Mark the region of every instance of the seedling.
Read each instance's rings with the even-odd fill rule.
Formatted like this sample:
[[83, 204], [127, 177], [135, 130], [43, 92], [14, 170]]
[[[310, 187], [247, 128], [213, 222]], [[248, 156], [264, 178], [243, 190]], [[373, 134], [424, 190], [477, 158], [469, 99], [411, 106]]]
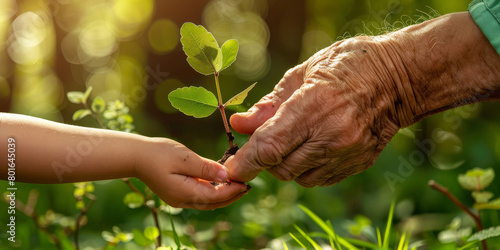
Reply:
[[202, 87], [187, 87], [176, 89], [169, 94], [168, 98], [172, 106], [189, 116], [197, 118], [202, 118], [210, 116], [217, 108], [220, 111], [222, 118], [229, 145], [229, 149], [225, 152], [224, 156], [219, 162], [224, 163], [227, 158], [238, 150], [238, 146], [233, 143], [234, 138], [231, 131], [226, 117], [225, 110], [226, 106], [233, 106], [242, 104], [248, 93], [255, 85], [255, 83], [250, 86], [224, 103], [222, 99], [219, 81], [219, 76], [220, 72], [229, 67], [235, 60], [237, 56], [239, 44], [237, 40], [233, 39], [227, 40], [220, 48], [213, 35], [202, 26], [188, 22], [183, 24], [180, 31], [181, 35], [181, 42], [189, 64], [192, 68], [201, 74], [206, 75], [214, 75], [217, 94], [217, 98], [213, 93]]
[[494, 170], [491, 168], [486, 169], [474, 168], [458, 176], [458, 182], [462, 188], [471, 191], [471, 194], [475, 201], [474, 208], [477, 212], [474, 212], [457, 199], [447, 188], [440, 185], [433, 180], [429, 181], [429, 185], [433, 188], [447, 196], [454, 204], [468, 214], [473, 219], [477, 226], [479, 232], [473, 235], [469, 239], [469, 241], [480, 240], [484, 250], [488, 250], [485, 239], [500, 236], [500, 227], [491, 228], [484, 230], [481, 220], [481, 211], [485, 209], [500, 210], [500, 198], [492, 199], [495, 195], [491, 192], [483, 190], [490, 185], [494, 179], [495, 175]]

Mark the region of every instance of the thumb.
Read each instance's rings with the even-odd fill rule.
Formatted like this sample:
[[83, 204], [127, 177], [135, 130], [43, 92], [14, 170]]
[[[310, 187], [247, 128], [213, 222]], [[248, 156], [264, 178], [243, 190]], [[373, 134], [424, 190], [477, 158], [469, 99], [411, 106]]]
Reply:
[[245, 113], [236, 113], [230, 117], [230, 121], [231, 127], [239, 133], [246, 134], [251, 134], [259, 127], [266, 122], [269, 118], [273, 117], [280, 106], [284, 102], [303, 84], [303, 69], [305, 64], [301, 64], [287, 71], [284, 76], [276, 86], [273, 91], [265, 96]]
[[184, 166], [178, 170], [177, 174], [188, 176], [195, 177], [209, 181], [218, 182], [223, 182], [227, 181], [228, 177], [228, 172], [226, 168], [222, 165], [214, 161], [197, 155], [198, 154], [193, 153], [192, 155], [185, 158], [184, 161]]

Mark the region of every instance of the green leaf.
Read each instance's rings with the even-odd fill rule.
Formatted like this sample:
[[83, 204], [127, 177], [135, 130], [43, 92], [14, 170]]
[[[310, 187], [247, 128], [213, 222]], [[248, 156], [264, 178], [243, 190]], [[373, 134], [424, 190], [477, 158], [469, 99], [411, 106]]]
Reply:
[[85, 206], [85, 205], [84, 201], [80, 200], [81, 201], [77, 201], [76, 204], [76, 208], [79, 209], [79, 210], [84, 208]]
[[127, 233], [121, 232], [116, 235], [116, 238], [122, 242], [129, 242], [133, 237], [134, 236], [130, 233]]
[[60, 249], [65, 250], [73, 250], [75, 249], [72, 241], [64, 231], [62, 228], [58, 228], [60, 229], [56, 229], [55, 234], [56, 236], [59, 241]]
[[233, 97], [226, 102], [225, 106], [238, 105], [242, 104], [244, 100], [247, 96], [249, 92], [256, 84], [257, 83], [255, 83], [251, 85], [246, 89]]
[[136, 229], [133, 229], [132, 231], [134, 242], [140, 246], [144, 247], [150, 245], [154, 243], [154, 240], [150, 240], [145, 237], [144, 236], [142, 232]]
[[285, 241], [283, 240], [282, 239], [282, 243], [285, 250], [289, 250], [289, 249]]
[[479, 177], [485, 175], [485, 171], [483, 169], [477, 168], [473, 168], [475, 169], [469, 170], [466, 172], [466, 174], [468, 177]]
[[91, 183], [93, 182], [87, 182], [87, 184], [85, 186], [85, 192], [89, 192], [87, 193], [93, 192], [95, 188], [93, 184]]
[[298, 232], [312, 245], [315, 250], [318, 250], [322, 248], [309, 236], [301, 229], [297, 225], [293, 225]]
[[475, 204], [474, 207], [475, 209], [480, 210], [485, 209], [500, 210], [500, 198], [498, 198], [491, 201], [489, 203], [479, 204]]
[[116, 242], [117, 239], [115, 238], [114, 234], [108, 231], [103, 231], [101, 234], [105, 241], [106, 240], [108, 242]]
[[403, 247], [405, 243], [406, 235], [405, 231], [401, 236], [397, 249], [397, 250], [401, 250], [405, 249]]
[[84, 94], [83, 99], [82, 97], [82, 102], [85, 103], [86, 103], [87, 99], [88, 99], [93, 88], [91, 85], [90, 87], [88, 87]]
[[363, 215], [356, 215], [354, 218], [354, 220], [357, 224], [358, 225], [362, 227], [367, 226], [371, 226], [372, 224], [371, 220], [367, 217]]
[[481, 241], [487, 239], [500, 236], [500, 226], [496, 226], [498, 227], [493, 227], [486, 229], [485, 229], [474, 234], [467, 240], [469, 241], [473, 241], [477, 240]]
[[476, 203], [486, 203], [494, 196], [493, 193], [485, 191], [481, 192], [472, 192], [472, 197], [475, 199]]
[[386, 229], [384, 234], [383, 243], [382, 247], [387, 249], [389, 246], [389, 242], [390, 232], [392, 224], [393, 217], [395, 204], [395, 200], [394, 199], [391, 203], [390, 209], [387, 222], [386, 225]]
[[168, 246], [170, 247], [163, 246], [158, 247], [156, 250], [172, 250], [172, 247]]
[[118, 247], [116, 245], [112, 244], [107, 244], [104, 246], [105, 247], [101, 249], [105, 250], [114, 250]]
[[239, 45], [238, 41], [234, 39], [230, 39], [232, 40], [228, 40], [222, 45], [221, 49], [222, 55], [222, 66], [220, 71], [224, 70], [225, 69], [231, 65], [236, 59], [238, 51]]
[[83, 188], [75, 188], [74, 191], [74, 197], [80, 197], [84, 195], [85, 193], [85, 189]]
[[144, 235], [147, 239], [151, 240], [155, 240], [159, 235], [159, 231], [158, 228], [154, 227], [146, 227], [144, 231]]
[[176, 244], [179, 250], [181, 247], [180, 240], [175, 228], [175, 225], [173, 219], [172, 213], [169, 212], [169, 214], [172, 230], [174, 241]]
[[289, 233], [289, 234], [292, 238], [293, 239], [304, 249], [307, 249], [305, 245], [293, 234], [290, 232]]
[[73, 120], [74, 121], [79, 120], [91, 114], [91, 111], [87, 109], [82, 109], [78, 110], [74, 113], [72, 118]]
[[126, 115], [121, 115], [117, 118], [117, 122], [121, 124], [130, 124], [134, 122], [132, 121], [134, 121], [132, 116], [128, 114], [124, 114]]
[[191, 86], [177, 89], [171, 92], [168, 96], [168, 98], [172, 105], [174, 107], [182, 112], [187, 115], [193, 116], [196, 118], [201, 118], [206, 117], [212, 114], [216, 109], [218, 105], [217, 99], [214, 94], [202, 87], [195, 87]]
[[[365, 248], [366, 249], [382, 249], [377, 245], [366, 241], [360, 240], [359, 240], [351, 238], [345, 238], [346, 241], [354, 245], [360, 246]], [[337, 247], [337, 249], [340, 249], [340, 247]], [[348, 248], [351, 249], [353, 248]]]
[[144, 197], [139, 194], [135, 192], [130, 192], [126, 194], [123, 200], [124, 204], [131, 208], [136, 208], [141, 207], [144, 203]]
[[472, 191], [476, 191], [477, 187], [478, 187], [477, 182], [478, 178], [479, 180], [479, 189], [481, 190], [485, 188], [490, 185], [494, 178], [495, 174], [493, 169], [492, 168], [484, 169], [476, 168], [466, 172], [466, 174], [460, 174], [458, 177], [458, 181], [459, 183], [464, 189]]
[[377, 239], [378, 246], [381, 248], [382, 246], [382, 240], [381, 236], [380, 229], [379, 227], [376, 227]]
[[114, 110], [111, 110], [109, 109], [104, 111], [103, 116], [104, 118], [109, 120], [112, 119], [117, 118], [115, 117], [119, 114]]
[[106, 105], [105, 102], [102, 97], [98, 96], [96, 97], [95, 97], [92, 103], [91, 108], [95, 113], [102, 113], [105, 109]]
[[334, 231], [332, 227], [331, 227], [318, 216], [309, 209], [303, 205], [299, 205], [299, 206], [315, 223], [319, 226], [331, 237], [337, 238], [339, 243], [343, 246], [348, 248], [349, 249], [358, 249], [347, 241], [347, 240], [342, 237], [338, 236]]
[[72, 103], [79, 104], [83, 103], [84, 94], [83, 92], [75, 91], [71, 91], [67, 93], [67, 97], [70, 102]]
[[[472, 241], [474, 242], [469, 242], [469, 243], [464, 245], [459, 248], [456, 249], [459, 250], [463, 250], [478, 249], [478, 247], [474, 247], [474, 248], [471, 247], [477, 244], [477, 241]], [[417, 248], [415, 247], [413, 248], [411, 249], [413, 250]]]
[[187, 22], [182, 25], [180, 33], [181, 33], [181, 41], [184, 51], [188, 57], [187, 60], [191, 67], [201, 74], [208, 75], [213, 74], [220, 71], [222, 66], [222, 54], [217, 42], [211, 33], [206, 30], [203, 26]]

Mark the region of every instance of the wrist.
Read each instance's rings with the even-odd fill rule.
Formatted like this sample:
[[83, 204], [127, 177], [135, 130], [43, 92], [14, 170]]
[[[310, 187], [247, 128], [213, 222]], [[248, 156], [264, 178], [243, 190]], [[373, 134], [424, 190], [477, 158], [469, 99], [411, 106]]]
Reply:
[[147, 182], [159, 175], [163, 175], [170, 171], [184, 161], [183, 160], [184, 154], [179, 153], [185, 148], [175, 141], [166, 138], [156, 137], [145, 137], [143, 136], [140, 141], [136, 144], [141, 146], [134, 146], [139, 149], [135, 153], [134, 176], [144, 182]]
[[487, 100], [497, 100], [500, 96], [500, 58], [467, 12], [461, 12], [447, 15], [385, 35], [385, 47], [389, 51], [399, 70], [398, 75], [406, 80], [400, 81], [400, 86], [394, 88], [398, 93], [394, 95], [395, 110], [394, 114], [395, 118], [401, 127], [409, 126], [425, 117], [438, 112], [476, 102]]
[[137, 149], [134, 153], [134, 161], [133, 174], [132, 176], [144, 181], [144, 180], [149, 172], [153, 170], [149, 169], [154, 165], [153, 161], [155, 158], [154, 153], [158, 152], [158, 148], [161, 143], [160, 140], [163, 140], [160, 138], [142, 137], [136, 144]]

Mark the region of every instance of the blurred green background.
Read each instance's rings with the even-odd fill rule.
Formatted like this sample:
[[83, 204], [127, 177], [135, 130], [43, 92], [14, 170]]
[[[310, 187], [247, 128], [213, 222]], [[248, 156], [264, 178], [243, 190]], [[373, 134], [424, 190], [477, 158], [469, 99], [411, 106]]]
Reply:
[[[88, 87], [93, 86], [93, 96], [99, 95], [108, 101], [119, 99], [125, 101], [135, 119], [136, 131], [147, 136], [173, 138], [205, 157], [219, 159], [227, 145], [220, 117], [216, 115], [203, 119], [195, 119], [179, 113], [168, 103], [167, 94], [177, 87], [195, 85], [214, 91], [213, 78], [201, 76], [188, 65], [179, 41], [179, 28], [185, 21], [204, 25], [221, 42], [231, 38], [239, 39], [240, 49], [236, 62], [221, 75], [222, 95], [225, 100], [257, 80], [257, 85], [240, 109], [245, 110], [270, 91], [287, 70], [337, 40], [359, 34], [375, 35], [443, 14], [466, 10], [469, 1], [418, 0], [312, 0], [308, 1], [220, 0], [206, 1], [175, 0], [1, 0], [0, 5], [0, 111], [24, 114], [77, 125], [97, 127], [96, 122], [89, 118], [74, 123], [70, 117], [79, 107], [67, 101], [67, 91], [83, 91]], [[250, 183], [254, 186], [250, 193], [229, 207], [205, 212], [185, 210], [174, 216], [181, 234], [188, 234], [199, 248], [281, 248], [281, 240], [298, 224], [311, 231], [319, 230], [296, 205], [302, 203], [324, 219], [330, 219], [340, 235], [349, 235], [348, 226], [356, 215], [361, 214], [369, 218], [375, 226], [383, 226], [392, 199], [397, 199], [395, 225], [412, 225], [413, 241], [435, 239], [438, 232], [445, 229], [454, 216], [463, 216], [459, 209], [441, 195], [427, 186], [428, 180], [433, 179], [446, 186], [467, 205], [473, 203], [470, 193], [461, 189], [456, 180], [457, 174], [474, 167], [498, 167], [500, 159], [500, 122], [497, 103], [482, 103], [451, 110], [428, 118], [398, 134], [387, 147], [372, 168], [331, 187], [306, 189], [293, 182], [279, 182], [266, 172]], [[95, 182], [97, 201], [88, 214], [88, 224], [82, 227], [81, 246], [101, 247], [106, 244], [100, 233], [118, 225], [124, 232], [153, 224], [146, 208], [132, 210], [123, 204], [122, 199], [128, 188], [120, 181]], [[17, 199], [25, 202], [31, 189], [39, 191], [38, 214], [45, 214], [48, 209], [67, 216], [77, 216], [72, 184], [40, 185], [18, 183]], [[20, 249], [40, 249], [41, 236], [30, 218], [18, 213], [16, 222]], [[8, 249], [5, 223], [8, 217], [6, 204], [0, 201], [0, 248]], [[498, 212], [485, 212], [483, 218], [486, 227], [500, 224]], [[420, 145], [430, 141], [434, 150], [428, 154]], [[162, 226], [170, 228], [167, 214], [162, 214]], [[487, 189], [500, 191], [500, 180]], [[400, 164], [411, 166], [409, 172], [399, 171]], [[246, 140], [245, 136], [237, 135], [240, 146]], [[135, 249], [133, 244], [123, 244], [122, 248]], [[1, 181], [0, 190], [4, 190], [7, 182]], [[470, 220], [464, 220], [465, 226], [473, 224]]]

